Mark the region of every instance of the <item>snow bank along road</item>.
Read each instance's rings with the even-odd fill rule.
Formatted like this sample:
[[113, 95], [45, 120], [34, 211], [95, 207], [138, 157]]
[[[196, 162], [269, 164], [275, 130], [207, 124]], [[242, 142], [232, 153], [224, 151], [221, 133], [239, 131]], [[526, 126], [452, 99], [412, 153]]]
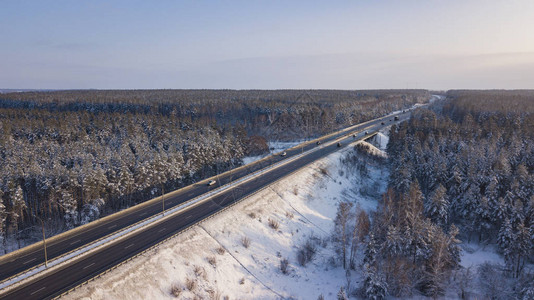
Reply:
[[[343, 146], [354, 140], [353, 133], [359, 139], [364, 138], [384, 127], [393, 124], [395, 115], [399, 117], [399, 122], [409, 118], [409, 112], [384, 117], [360, 124], [320, 138], [321, 144], [317, 145], [316, 140], [308, 142], [287, 150], [287, 156], [275, 155], [217, 176], [165, 195], [165, 208], [169, 209], [209, 192], [215, 187], [206, 185], [209, 180], [217, 180], [218, 185], [229, 184], [254, 172], [292, 157], [291, 161], [268, 170], [250, 180], [245, 181], [215, 193], [208, 199], [173, 214], [151, 226], [142, 227], [117, 241], [108, 243], [81, 257], [73, 259], [52, 270], [34, 276], [13, 288], [5, 288], [0, 291], [0, 299], [40, 299], [54, 297], [151, 247], [243, 198], [303, 166], [338, 150], [337, 143], [327, 144], [338, 139]], [[75, 229], [47, 242], [48, 260], [60, 257], [93, 242], [146, 219], [161, 214], [163, 202], [160, 197], [84, 226], [83, 230]], [[4, 257], [0, 257], [0, 281], [12, 278], [29, 269], [44, 264], [42, 245], [36, 244], [22, 249]], [[304, 155], [297, 155], [313, 149]], [[364, 129], [371, 134], [366, 135]]]

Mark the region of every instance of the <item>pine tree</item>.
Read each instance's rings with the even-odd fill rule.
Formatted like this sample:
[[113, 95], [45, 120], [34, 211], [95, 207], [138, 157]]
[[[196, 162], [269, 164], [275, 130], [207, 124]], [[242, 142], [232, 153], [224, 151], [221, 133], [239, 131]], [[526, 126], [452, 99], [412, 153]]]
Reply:
[[511, 208], [510, 215], [510, 221], [513, 225], [517, 227], [519, 224], [524, 223], [525, 217], [524, 212], [524, 206], [522, 200], [516, 198]]
[[488, 235], [493, 226], [490, 208], [487, 199], [484, 195], [480, 200], [473, 215], [473, 220], [471, 220], [472, 228], [479, 233], [479, 241], [481, 241], [484, 234]]
[[506, 204], [503, 197], [499, 197], [497, 205], [494, 208], [493, 215], [492, 219], [494, 223], [500, 224], [504, 223], [507, 218], [509, 222], [509, 218], [511, 214], [511, 210], [510, 206]]
[[444, 294], [445, 287], [445, 282], [449, 275], [450, 267], [452, 265], [451, 260], [451, 241], [450, 237], [443, 233], [438, 226], [433, 234], [433, 238], [431, 242], [432, 253], [428, 260], [425, 263], [424, 275], [425, 274], [421, 288], [427, 295], [435, 298]]
[[447, 199], [446, 190], [444, 186], [439, 183], [438, 185], [431, 195], [430, 200], [426, 202], [425, 211], [425, 215], [431, 219], [435, 223], [440, 226], [447, 224], [448, 220], [448, 216], [449, 202]]
[[410, 184], [412, 180], [412, 174], [408, 165], [406, 164], [402, 164], [397, 168], [393, 170], [391, 177], [391, 184], [395, 189], [397, 191], [400, 193], [404, 193], [404, 192], [408, 191]]
[[407, 211], [408, 215], [412, 215], [413, 216], [408, 218], [419, 218], [423, 211], [423, 194], [420, 189], [419, 182], [415, 181], [411, 183], [406, 196], [405, 199], [407, 206]]
[[449, 240], [448, 243], [448, 250], [450, 257], [448, 267], [451, 269], [455, 269], [459, 267], [460, 266], [461, 258], [461, 249], [460, 244], [461, 242], [457, 237], [459, 233], [459, 229], [453, 224], [452, 224], [449, 230], [448, 235]]
[[356, 251], [357, 253], [358, 244], [364, 242], [365, 238], [369, 233], [370, 227], [370, 222], [369, 217], [365, 211], [358, 205], [356, 209], [356, 223], [353, 229], [350, 252], [350, 266], [353, 270], [355, 267]]
[[346, 294], [345, 290], [343, 286], [341, 286], [340, 289], [337, 294], [337, 299], [340, 300], [347, 300], [349, 299]]
[[514, 244], [515, 248], [516, 261], [515, 268], [515, 277], [518, 278], [522, 271], [532, 245], [530, 242], [531, 237], [529, 228], [522, 223], [520, 223], [517, 228], [517, 233], [515, 236]]
[[7, 235], [6, 237], [5, 223], [7, 215], [6, 208], [4, 204], [3, 203], [3, 198], [2, 200], [3, 192], [1, 186], [0, 187], [0, 241], [4, 246], [4, 251], [8, 251], [5, 249], [6, 241]]
[[[131, 194], [133, 193], [134, 189], [134, 178], [133, 176], [126, 166], [123, 166], [120, 171], [119, 174], [118, 182], [119, 192], [119, 196], [123, 199], [121, 204], [120, 207], [122, 207], [130, 205]], [[126, 201], [126, 203], [123, 202]]]
[[78, 216], [77, 205], [75, 200], [70, 192], [64, 189], [59, 189], [58, 194], [59, 198], [58, 203], [64, 212], [64, 218], [66, 227], [70, 229], [71, 228], [78, 224]]
[[463, 181], [464, 177], [463, 173], [458, 164], [455, 158], [450, 158], [449, 169], [449, 174], [446, 188], [449, 194], [451, 201], [458, 201], [461, 194], [462, 194], [461, 185]]
[[515, 235], [513, 230], [512, 225], [509, 219], [506, 219], [500, 229], [498, 236], [498, 243], [505, 257], [505, 259], [508, 263], [513, 262], [514, 248], [513, 244], [515, 239]]
[[383, 276], [377, 272], [373, 267], [366, 269], [364, 277], [363, 287], [365, 296], [367, 299], [378, 300], [384, 299], [387, 295], [387, 284]]
[[431, 232], [429, 232], [429, 224], [422, 218], [423, 202], [423, 196], [419, 188], [417, 181], [416, 181], [411, 184], [407, 197], [405, 197], [406, 205], [400, 208], [402, 212], [406, 215], [403, 225], [402, 231], [402, 235], [404, 239], [404, 244], [406, 247], [406, 251], [411, 254], [414, 266], [419, 258], [424, 258], [429, 252], [428, 238]]
[[351, 216], [352, 203], [344, 201], [339, 203], [336, 215], [334, 222], [334, 235], [336, 243], [338, 246], [338, 251], [341, 252], [342, 260], [344, 269], [347, 269], [347, 248], [349, 245], [349, 238], [350, 234], [349, 225], [349, 219]]
[[12, 206], [11, 216], [13, 223], [16, 227], [17, 229], [15, 230], [18, 230], [18, 223], [22, 221], [23, 221], [23, 213], [24, 211], [27, 207], [26, 203], [24, 200], [23, 195], [23, 191], [20, 185], [16, 185], [16, 186], [12, 192], [11, 201], [11, 208]]
[[407, 247], [404, 243], [404, 239], [399, 230], [396, 226], [390, 225], [388, 228], [386, 237], [383, 246], [384, 251], [388, 256], [393, 257], [397, 256], [402, 255]]
[[371, 267], [376, 266], [378, 253], [378, 245], [373, 233], [371, 232], [369, 235], [369, 240], [367, 244], [366, 249], [364, 253], [364, 258], [363, 262], [367, 267]]

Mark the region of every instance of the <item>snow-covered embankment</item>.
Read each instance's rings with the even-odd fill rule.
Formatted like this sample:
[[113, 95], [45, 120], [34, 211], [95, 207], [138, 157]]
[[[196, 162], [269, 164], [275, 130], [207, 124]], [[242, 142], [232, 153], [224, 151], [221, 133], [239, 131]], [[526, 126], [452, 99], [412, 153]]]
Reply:
[[[65, 299], [169, 299], [173, 298], [236, 299], [271, 299], [293, 297], [299, 299], [315, 299], [322, 294], [328, 299], [334, 297], [341, 286], [346, 284], [346, 273], [333, 259], [335, 253], [330, 239], [338, 201], [345, 200], [358, 202], [364, 210], [370, 210], [376, 208], [376, 200], [362, 194], [379, 193], [385, 189], [387, 175], [383, 167], [369, 164], [370, 177], [360, 178], [358, 169], [341, 160], [355, 154], [353, 147], [348, 147], [298, 171], [227, 210], [197, 225], [141, 256], [68, 294]], [[304, 267], [297, 263], [297, 251], [310, 237], [314, 237], [318, 244], [317, 253], [313, 261]], [[282, 259], [289, 260], [288, 274], [283, 274], [279, 266]]]

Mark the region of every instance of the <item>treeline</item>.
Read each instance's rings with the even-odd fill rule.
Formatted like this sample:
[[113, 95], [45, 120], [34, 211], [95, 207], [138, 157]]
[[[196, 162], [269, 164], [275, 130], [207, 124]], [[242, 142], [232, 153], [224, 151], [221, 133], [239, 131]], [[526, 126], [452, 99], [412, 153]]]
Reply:
[[264, 136], [270, 140], [293, 140], [297, 137], [310, 137], [324, 134], [345, 126], [378, 117], [393, 111], [408, 107], [414, 104], [426, 101], [430, 96], [429, 92], [424, 90], [375, 90], [353, 91], [331, 90], [159, 90], [84, 90], [78, 91], [38, 92], [14, 93], [0, 95], [0, 108], [44, 109], [49, 111], [58, 112], [68, 111], [72, 112], [109, 113], [125, 113], [169, 116], [180, 121], [181, 127], [188, 127], [193, 123], [207, 126], [214, 125], [221, 126], [241, 124], [249, 134]]
[[390, 190], [384, 197], [373, 220], [365, 258], [367, 296], [390, 294], [401, 297], [409, 295], [416, 290], [426, 295], [435, 297], [443, 295], [453, 270], [458, 267], [459, 259], [458, 237], [486, 244], [497, 244], [505, 259], [506, 264], [505, 275], [525, 285], [514, 287], [513, 294], [519, 298], [534, 291], [532, 276], [523, 272], [524, 264], [533, 258], [534, 237], [534, 91], [450, 91], [446, 104], [437, 104], [434, 110], [419, 110], [406, 122], [392, 128], [388, 148], [391, 163]]
[[89, 91], [72, 91], [11, 93], [0, 95], [0, 236], [4, 250], [8, 252], [7, 241], [16, 239], [20, 245], [28, 242], [39, 224], [38, 218], [44, 220], [50, 235], [92, 220], [193, 182], [240, 165], [244, 156], [268, 151], [266, 140], [293, 140], [315, 136], [408, 107], [428, 99], [428, 91], [329, 91], [322, 90], [300, 91], [163, 90], [118, 91]]

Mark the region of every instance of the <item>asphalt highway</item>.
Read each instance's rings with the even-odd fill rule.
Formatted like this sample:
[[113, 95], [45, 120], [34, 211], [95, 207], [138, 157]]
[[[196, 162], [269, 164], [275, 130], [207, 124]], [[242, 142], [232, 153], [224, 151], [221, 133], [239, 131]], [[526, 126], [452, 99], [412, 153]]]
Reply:
[[[215, 213], [233, 203], [309, 163], [340, 149], [336, 144], [325, 146], [323, 144], [346, 135], [341, 142], [342, 148], [351, 142], [365, 137], [364, 129], [370, 133], [374, 132], [395, 122], [401, 122], [409, 117], [409, 112], [398, 115], [400, 121], [395, 121], [393, 116], [384, 117], [356, 127], [349, 132], [343, 132], [321, 140], [321, 144], [311, 143], [304, 146], [286, 151], [286, 156], [275, 155], [258, 163], [218, 176], [216, 186], [207, 186], [206, 181], [199, 182], [192, 187], [165, 198], [166, 210], [207, 192], [212, 189], [240, 178], [269, 165], [301, 153], [315, 147], [319, 149], [291, 162], [270, 170], [259, 176], [217, 194], [207, 201], [183, 211], [156, 225], [145, 227], [119, 242], [112, 243], [86, 256], [43, 276], [37, 276], [22, 286], [0, 295], [0, 299], [44, 299], [54, 297], [110, 268]], [[157, 202], [151, 205], [134, 209], [130, 213], [121, 215], [106, 222], [98, 223], [79, 234], [67, 236], [63, 239], [47, 245], [48, 256], [49, 260], [113, 233], [119, 229], [143, 220], [150, 216], [161, 213], [163, 203]], [[44, 262], [43, 250], [23, 252], [17, 257], [0, 265], [0, 281]]]

